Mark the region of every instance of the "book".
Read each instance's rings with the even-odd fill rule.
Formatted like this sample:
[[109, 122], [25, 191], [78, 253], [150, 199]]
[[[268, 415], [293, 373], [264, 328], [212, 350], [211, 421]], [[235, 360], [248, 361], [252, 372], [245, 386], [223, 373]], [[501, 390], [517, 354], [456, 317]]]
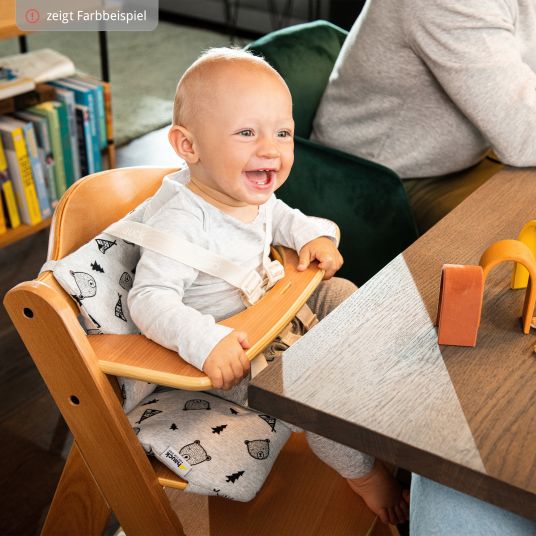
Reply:
[[67, 108], [65, 104], [56, 101], [52, 101], [51, 104], [57, 110], [60, 132], [60, 137], [62, 146], [64, 167], [65, 171], [66, 188], [72, 185], [75, 181], [71, 140], [70, 127]]
[[0, 135], [2, 139], [7, 160], [9, 173], [11, 177], [17, 201], [19, 211], [22, 222], [29, 225], [33, 225], [39, 223], [42, 219], [36, 190], [32, 174], [30, 162], [22, 128], [12, 125], [8, 118], [0, 117]]
[[5, 213], [5, 209], [3, 205], [4, 204], [0, 202], [0, 234], [3, 234], [7, 232], [7, 221]]
[[75, 107], [75, 98], [73, 92], [64, 88], [58, 88], [56, 90], [56, 100], [64, 104], [66, 108], [69, 126], [70, 141], [72, 158], [73, 182], [81, 177], [80, 163], [78, 147], [78, 141], [76, 120]]
[[93, 90], [74, 81], [68, 81], [63, 79], [50, 82], [56, 87], [61, 87], [74, 91], [75, 100], [76, 104], [87, 106], [88, 110], [91, 130], [93, 159], [95, 171], [102, 171], [102, 159], [100, 149], [100, 143], [99, 124], [96, 98]]
[[56, 189], [54, 170], [54, 161], [50, 139], [48, 122], [46, 118], [27, 110], [16, 112], [15, 116], [25, 121], [31, 121], [33, 125], [37, 141], [39, 156], [42, 162], [45, 173], [45, 180], [48, 192], [49, 200], [52, 208], [56, 207], [58, 200]]
[[111, 86], [109, 82], [103, 82], [104, 95], [105, 101], [106, 123], [107, 136], [108, 146], [113, 145], [114, 143], [113, 123], [112, 106], [112, 101]]
[[21, 224], [12, 182], [8, 172], [7, 161], [1, 137], [0, 138], [0, 182], [2, 202], [5, 218], [6, 216], [9, 227], [14, 228], [18, 227]]
[[33, 126], [31, 122], [9, 117], [5, 119], [11, 119], [11, 124], [16, 127], [22, 128], [28, 154], [30, 161], [31, 169], [42, 217], [44, 219], [51, 217], [52, 213], [47, 189], [45, 181], [44, 171], [39, 156], [36, 138]]
[[56, 183], [56, 194], [59, 200], [67, 188], [65, 176], [65, 166], [63, 162], [63, 150], [61, 141], [60, 126], [57, 109], [49, 102], [43, 102], [36, 106], [32, 106], [29, 111], [42, 116], [48, 121], [48, 131], [50, 138], [50, 144], [52, 148], [52, 153], [54, 157], [54, 176]]
[[8, 68], [3, 67], [0, 58], [0, 99], [4, 99], [33, 90], [35, 87], [35, 82], [30, 78], [23, 76]]
[[101, 85], [103, 89], [105, 114], [106, 122], [106, 128], [107, 144], [110, 145], [114, 143], [113, 124], [112, 106], [112, 102], [111, 87], [110, 82], [102, 81], [89, 75], [83, 74], [77, 72], [76, 77], [90, 82], [97, 83]]
[[45, 82], [59, 78], [71, 76], [75, 73], [75, 67], [73, 62], [66, 56], [52, 49], [41, 49], [24, 53], [7, 56], [0, 58], [0, 66], [16, 71], [19, 76], [28, 78], [34, 81], [34, 83]]
[[94, 90], [94, 95], [96, 99], [99, 124], [99, 134], [100, 150], [107, 148], [106, 115], [106, 110], [104, 93], [104, 89], [101, 81], [82, 74], [78, 74], [75, 76], [66, 79], [68, 80], [72, 80], [89, 88]]
[[54, 161], [54, 173], [56, 189], [56, 195], [60, 198], [66, 190], [66, 184], [65, 167], [63, 157], [63, 152], [60, 127], [57, 109], [51, 102], [45, 102], [30, 108], [29, 111], [46, 118], [48, 123], [48, 128]]
[[75, 108], [77, 127], [81, 172], [82, 176], [84, 176], [95, 172], [93, 157], [93, 153], [91, 131], [88, 107], [76, 104]]

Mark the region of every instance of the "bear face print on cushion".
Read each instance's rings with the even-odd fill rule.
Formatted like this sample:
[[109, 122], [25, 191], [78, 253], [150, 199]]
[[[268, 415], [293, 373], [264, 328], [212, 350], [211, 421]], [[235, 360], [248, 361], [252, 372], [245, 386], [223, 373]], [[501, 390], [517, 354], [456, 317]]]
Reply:
[[[79, 306], [81, 323], [88, 334], [130, 334], [141, 333], [130, 317], [127, 302], [127, 295], [132, 286], [136, 267], [140, 257], [140, 248], [136, 245], [117, 238], [107, 233], [102, 233], [59, 261], [48, 261], [41, 271], [52, 270], [55, 278], [66, 292], [73, 297]], [[155, 389], [156, 384], [125, 378], [118, 378], [123, 400], [123, 407], [127, 413]], [[141, 222], [147, 200], [124, 217], [125, 220]]]
[[241, 501], [250, 501], [261, 488], [280, 451], [288, 439], [291, 432], [288, 426], [279, 420], [206, 393], [175, 390], [167, 390], [153, 393], [142, 401], [140, 405], [128, 414], [128, 418], [146, 452], [153, 455], [189, 483], [185, 491], [209, 495], [217, 495]]

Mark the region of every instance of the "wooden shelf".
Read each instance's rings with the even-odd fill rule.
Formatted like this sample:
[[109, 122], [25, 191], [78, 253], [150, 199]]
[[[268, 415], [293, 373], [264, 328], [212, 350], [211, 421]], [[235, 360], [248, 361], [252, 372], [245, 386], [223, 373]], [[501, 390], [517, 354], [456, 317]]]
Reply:
[[0, 235], [0, 249], [10, 245], [15, 242], [40, 231], [50, 226], [51, 222], [51, 218], [48, 218], [35, 225], [25, 225], [23, 224], [18, 227], [14, 229], [8, 229], [7, 232]]

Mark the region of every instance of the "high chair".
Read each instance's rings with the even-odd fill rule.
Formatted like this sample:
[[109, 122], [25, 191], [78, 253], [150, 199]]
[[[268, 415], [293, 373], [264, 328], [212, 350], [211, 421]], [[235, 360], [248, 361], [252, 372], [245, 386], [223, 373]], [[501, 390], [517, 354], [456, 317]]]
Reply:
[[[7, 293], [4, 304], [72, 433], [74, 441], [42, 531], [46, 535], [102, 534], [113, 511], [127, 535], [156, 536], [184, 534], [180, 520], [181, 512], [174, 513], [163, 487], [185, 489], [186, 483], [158, 462], [151, 463], [139, 443], [121, 407], [116, 380], [107, 374], [126, 376], [190, 390], [210, 388], [209, 378], [172, 353], [140, 335], [86, 335], [78, 320], [78, 310], [74, 301], [58, 284], [48, 271], [35, 280], [21, 283]], [[283, 450], [259, 495], [250, 503], [238, 503], [218, 497], [207, 498], [210, 515], [210, 534], [331, 534], [380, 534], [389, 532], [350, 490], [342, 478], [318, 460], [309, 450], [301, 434], [295, 434]], [[160, 168], [126, 168], [102, 172], [84, 178], [71, 187], [57, 207], [51, 229], [48, 258], [57, 260], [74, 251], [154, 193], [165, 175], [175, 170]], [[252, 347], [247, 354], [251, 358], [271, 340], [298, 310], [322, 278], [322, 272], [313, 266], [301, 273], [296, 272], [297, 255], [288, 249], [281, 252], [287, 275], [257, 304], [224, 323], [247, 331]]]

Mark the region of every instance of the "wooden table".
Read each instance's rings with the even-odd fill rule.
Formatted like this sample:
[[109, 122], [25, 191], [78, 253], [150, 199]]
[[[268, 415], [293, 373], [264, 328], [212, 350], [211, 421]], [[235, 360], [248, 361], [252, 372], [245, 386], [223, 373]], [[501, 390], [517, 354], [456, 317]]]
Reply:
[[501, 263], [487, 278], [481, 324], [476, 348], [438, 346], [435, 325], [441, 268], [444, 263], [477, 264], [484, 248], [499, 239], [516, 238], [523, 224], [536, 217], [536, 170], [506, 170], [497, 174], [355, 293], [352, 297], [284, 354], [282, 359], [261, 373], [250, 385], [250, 406], [370, 454], [399, 466], [522, 515], [536, 520], [536, 356], [533, 351], [536, 338], [533, 333], [523, 336], [519, 320], [525, 291], [509, 289], [513, 263]]

